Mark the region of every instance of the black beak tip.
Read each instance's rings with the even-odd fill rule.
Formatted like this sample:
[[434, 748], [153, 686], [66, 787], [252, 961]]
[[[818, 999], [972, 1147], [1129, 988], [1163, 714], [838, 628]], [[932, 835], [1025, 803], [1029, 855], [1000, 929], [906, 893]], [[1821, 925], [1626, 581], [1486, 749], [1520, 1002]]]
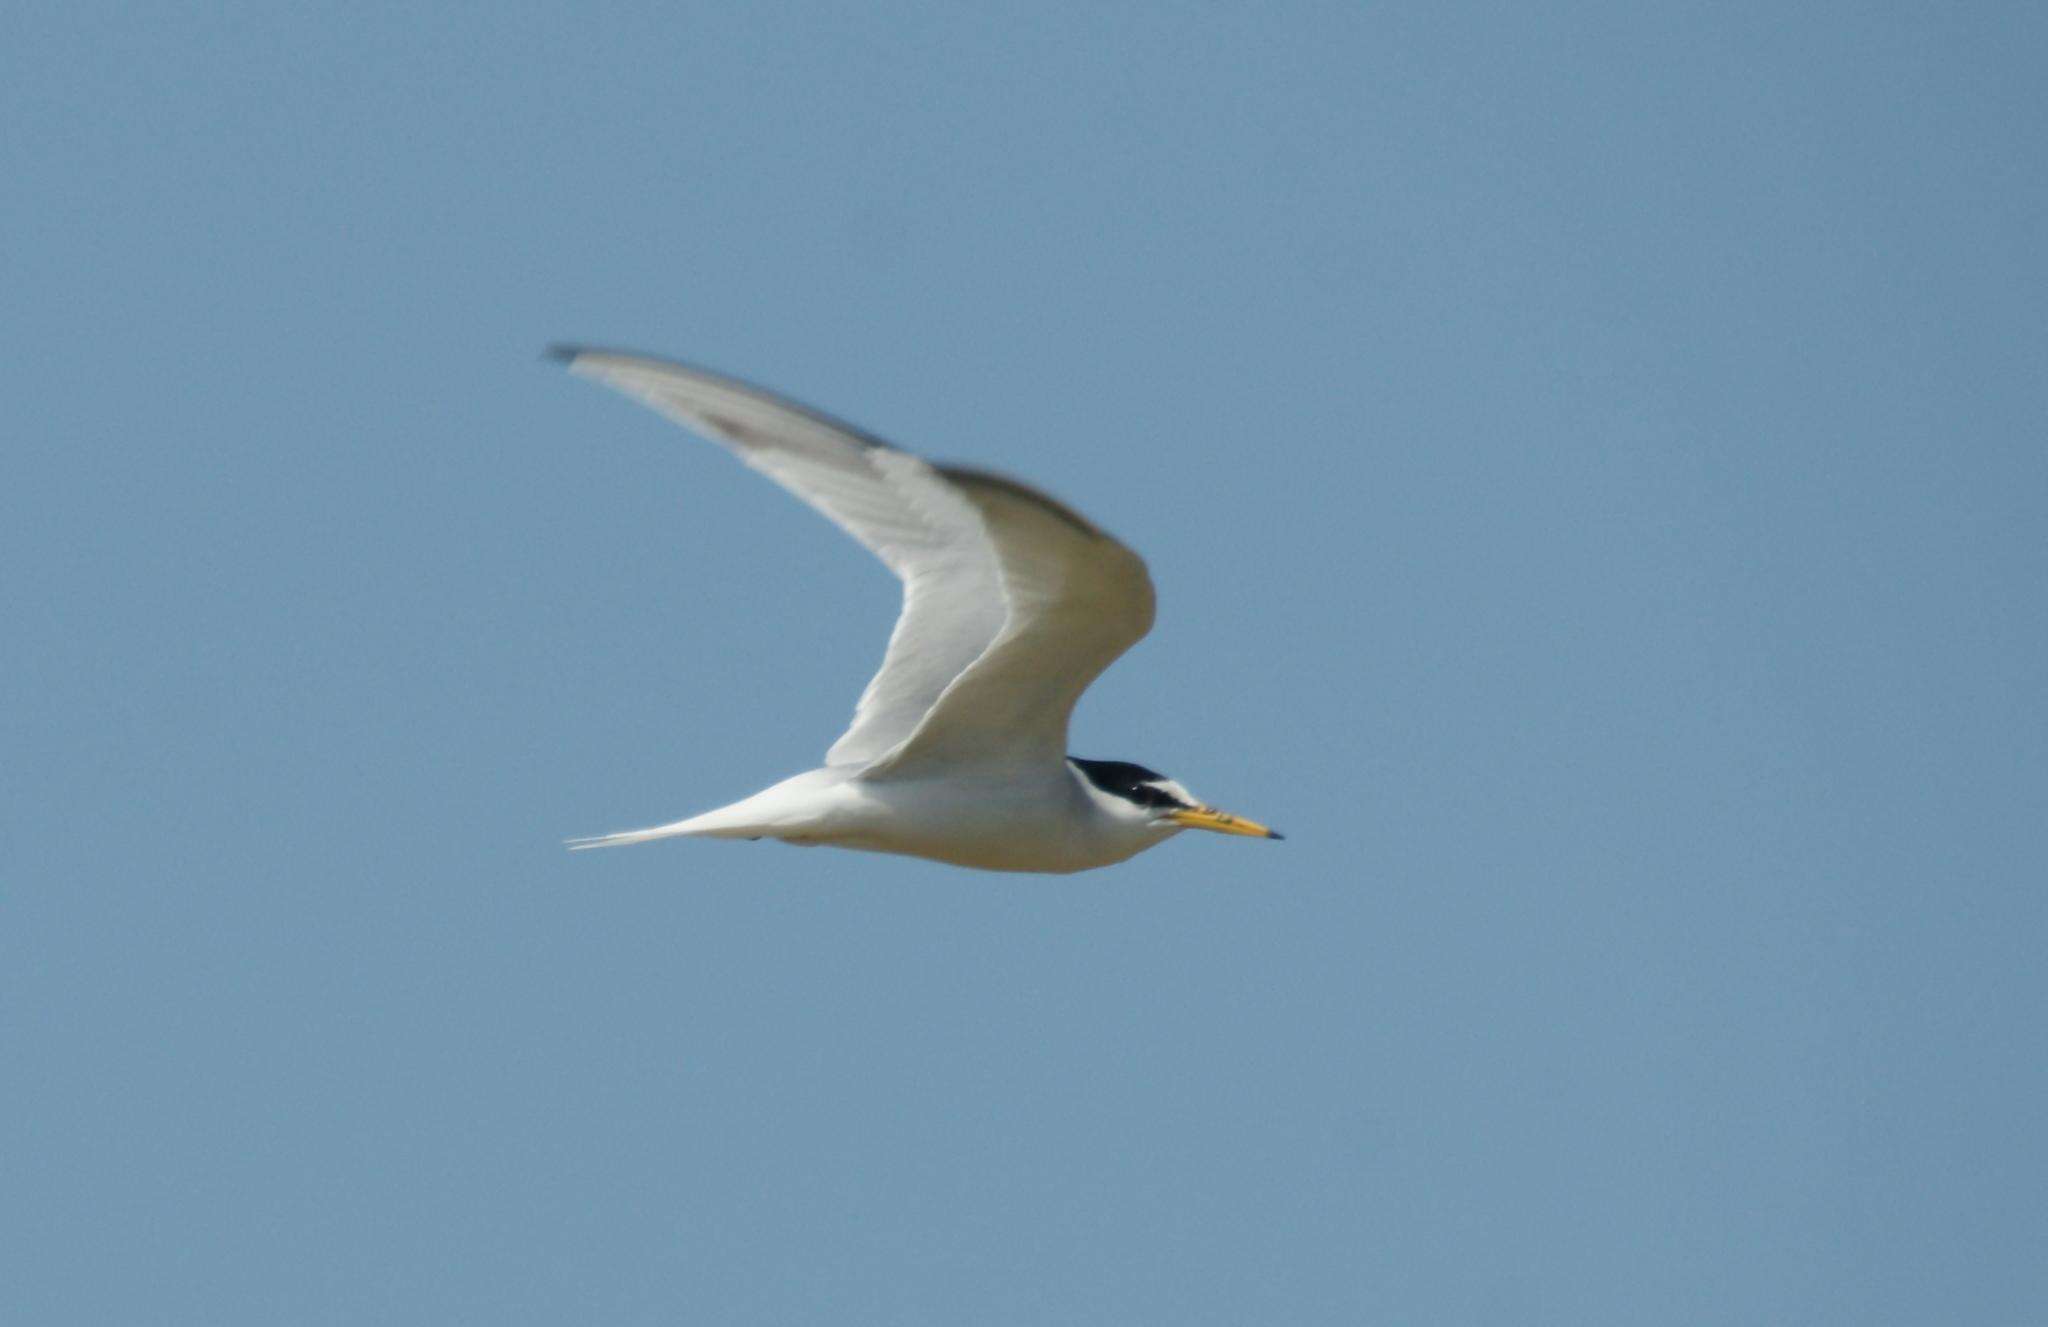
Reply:
[[1268, 829], [1265, 836], [1272, 840], [1284, 840], [1285, 836], [1277, 831]]

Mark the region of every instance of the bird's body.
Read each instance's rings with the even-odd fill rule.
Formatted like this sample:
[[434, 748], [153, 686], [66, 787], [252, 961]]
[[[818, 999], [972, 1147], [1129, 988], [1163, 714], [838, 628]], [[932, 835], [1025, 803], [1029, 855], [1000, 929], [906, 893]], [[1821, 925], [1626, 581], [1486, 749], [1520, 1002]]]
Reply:
[[1071, 872], [1120, 862], [1188, 827], [1277, 838], [1271, 831], [1204, 806], [1173, 781], [1135, 764], [1074, 759], [1064, 754], [1068, 716], [1085, 686], [1152, 625], [1154, 593], [1143, 560], [1070, 509], [1016, 481], [978, 471], [934, 466], [837, 421], [732, 379], [642, 356], [590, 350], [557, 351], [573, 370], [612, 385], [721, 444], [844, 528], [892, 569], [905, 584], [904, 605], [881, 668], [859, 701], [853, 723], [828, 752], [826, 764], [730, 805], [666, 825], [578, 841], [578, 847], [610, 846], [671, 837], [763, 838], [914, 856], [994, 871]]
[[[659, 829], [635, 832], [648, 838], [682, 835], [721, 838], [771, 838], [801, 846], [830, 846], [919, 857], [984, 870], [1067, 873], [1120, 862], [1180, 831], [1179, 826], [1125, 820], [1096, 812], [1082, 781], [1071, 769], [974, 772], [902, 781], [865, 777], [858, 771], [826, 767], [797, 775], [743, 800]], [[640, 841], [631, 833], [614, 837], [618, 842]]]

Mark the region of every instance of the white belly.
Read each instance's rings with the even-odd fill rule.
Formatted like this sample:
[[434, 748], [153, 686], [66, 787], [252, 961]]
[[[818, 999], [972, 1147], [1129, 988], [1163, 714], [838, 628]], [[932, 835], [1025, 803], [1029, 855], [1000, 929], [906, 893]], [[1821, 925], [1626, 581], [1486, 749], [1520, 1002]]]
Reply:
[[1000, 871], [1066, 873], [1117, 863], [1171, 836], [1176, 830], [1118, 823], [1098, 814], [1063, 767], [1041, 779], [993, 778], [901, 783], [852, 781], [834, 790], [836, 806], [808, 834], [780, 834], [789, 841], [822, 843], [854, 849], [914, 856], [975, 868]]

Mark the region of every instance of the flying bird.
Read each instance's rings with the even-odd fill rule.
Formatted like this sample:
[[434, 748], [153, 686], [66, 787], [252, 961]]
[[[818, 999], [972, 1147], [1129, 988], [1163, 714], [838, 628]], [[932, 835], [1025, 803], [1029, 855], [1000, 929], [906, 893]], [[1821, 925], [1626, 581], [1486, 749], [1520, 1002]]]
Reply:
[[573, 848], [606, 847], [676, 837], [760, 839], [908, 855], [986, 870], [1067, 873], [1119, 863], [1188, 829], [1279, 839], [1278, 832], [1205, 804], [1176, 781], [1134, 762], [1081, 759], [1065, 753], [1070, 712], [1087, 685], [1152, 627], [1155, 594], [1143, 560], [1072, 509], [1022, 483], [984, 471], [929, 463], [837, 420], [747, 383], [641, 354], [561, 346], [549, 352], [576, 373], [610, 386], [722, 446], [845, 530], [902, 580], [904, 601], [879, 670], [860, 697], [851, 725], [828, 750], [824, 764], [737, 802], [669, 824], [571, 841]]

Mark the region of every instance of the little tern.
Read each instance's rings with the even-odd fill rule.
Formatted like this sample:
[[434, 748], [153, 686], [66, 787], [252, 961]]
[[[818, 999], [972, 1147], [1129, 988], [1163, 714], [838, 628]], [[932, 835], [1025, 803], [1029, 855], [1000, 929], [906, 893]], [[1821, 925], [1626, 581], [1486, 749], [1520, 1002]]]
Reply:
[[1119, 863], [1189, 828], [1278, 840], [1278, 832], [1205, 804], [1177, 781], [1131, 762], [1082, 759], [1065, 754], [1070, 713], [1086, 686], [1152, 627], [1155, 593], [1139, 556], [1065, 505], [1019, 482], [986, 471], [928, 463], [840, 421], [744, 382], [650, 356], [581, 347], [555, 347], [549, 355], [721, 445], [834, 522], [881, 560], [903, 582], [903, 604], [881, 664], [822, 766], [723, 807], [668, 824], [572, 841], [571, 848], [614, 846], [674, 837], [761, 839], [907, 855], [990, 871], [1069, 873]]

